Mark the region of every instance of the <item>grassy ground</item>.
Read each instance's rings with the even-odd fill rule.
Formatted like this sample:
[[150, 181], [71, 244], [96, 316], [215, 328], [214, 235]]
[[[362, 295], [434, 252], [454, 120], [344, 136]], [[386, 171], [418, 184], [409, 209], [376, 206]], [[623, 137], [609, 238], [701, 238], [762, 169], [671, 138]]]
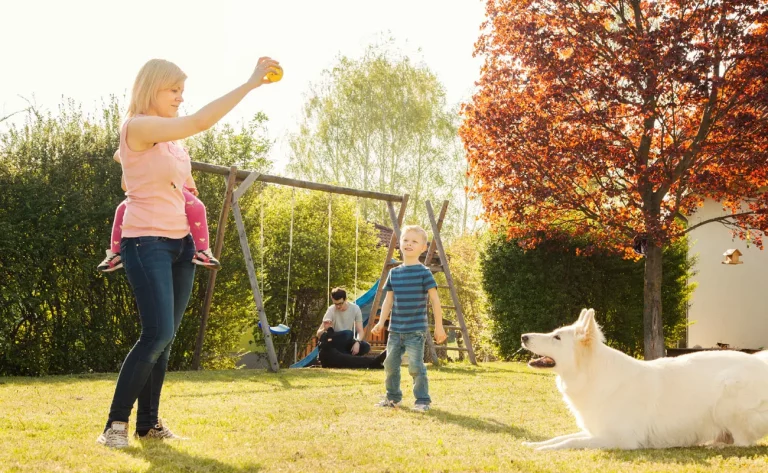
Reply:
[[[560, 399], [550, 375], [533, 372], [523, 365], [508, 363], [491, 363], [476, 367], [461, 365], [429, 370], [433, 409], [426, 414], [372, 407], [383, 392], [384, 372], [309, 369], [285, 370], [276, 375], [260, 371], [183, 372], [168, 374], [160, 413], [175, 432], [193, 438], [183, 443], [132, 442], [129, 449], [114, 451], [94, 443], [104, 423], [116, 378], [115, 374], [36, 378], [0, 378], [0, 471], [22, 472], [68, 471], [93, 472], [221, 472], [232, 473], [266, 471], [341, 472], [465, 472], [469, 471], [540, 472], [759, 472], [768, 471], [768, 447], [711, 449], [699, 448], [650, 451], [573, 451], [537, 453], [519, 444], [525, 439], [539, 440], [574, 431], [575, 425]], [[410, 378], [404, 368], [405, 406], [413, 404]]]

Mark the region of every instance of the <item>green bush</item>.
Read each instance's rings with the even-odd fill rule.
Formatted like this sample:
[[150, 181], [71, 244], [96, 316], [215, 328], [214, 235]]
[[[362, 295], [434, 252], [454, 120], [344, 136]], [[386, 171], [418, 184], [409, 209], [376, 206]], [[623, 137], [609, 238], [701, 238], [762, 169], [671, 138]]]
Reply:
[[[543, 243], [534, 250], [523, 250], [513, 241], [507, 241], [502, 232], [492, 237], [482, 257], [483, 285], [489, 298], [496, 339], [503, 357], [510, 358], [519, 350], [521, 333], [536, 332], [548, 332], [560, 326], [573, 324], [582, 308], [594, 308], [598, 322], [602, 327], [608, 344], [633, 356], [643, 356], [643, 260], [635, 261], [625, 260], [618, 256], [587, 252], [588, 243], [572, 241], [565, 243], [552, 241]], [[687, 242], [682, 240], [664, 250], [662, 297], [665, 336], [668, 345], [672, 345], [684, 334], [688, 301], [693, 288], [688, 281], [693, 262], [687, 255]]]
[[117, 370], [126, 350], [134, 343], [138, 333], [133, 297], [123, 274], [119, 273], [104, 277], [94, 269], [105, 255], [116, 205], [122, 200], [119, 167], [111, 160], [118, 143], [119, 112], [116, 102], [106, 105], [100, 121], [87, 120], [73, 103], [61, 106], [58, 116], [31, 114], [22, 126], [13, 127], [0, 138], [0, 374], [38, 375], [42, 374]]

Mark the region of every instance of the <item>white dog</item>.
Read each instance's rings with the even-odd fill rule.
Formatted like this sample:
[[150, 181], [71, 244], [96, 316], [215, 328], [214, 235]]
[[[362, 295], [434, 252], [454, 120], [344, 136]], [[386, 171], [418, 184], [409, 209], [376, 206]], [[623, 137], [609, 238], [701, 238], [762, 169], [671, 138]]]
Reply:
[[703, 444], [749, 446], [768, 434], [768, 351], [752, 355], [735, 351], [708, 351], [672, 358], [663, 358], [651, 361], [637, 360], [605, 345], [603, 335], [594, 318], [594, 310], [583, 309], [577, 323], [546, 334], [530, 333], [522, 336], [523, 346], [541, 357], [528, 362], [532, 368], [551, 370], [558, 374], [557, 385], [582, 431], [541, 442], [525, 443], [540, 450], [588, 448], [628, 449], [694, 446]]

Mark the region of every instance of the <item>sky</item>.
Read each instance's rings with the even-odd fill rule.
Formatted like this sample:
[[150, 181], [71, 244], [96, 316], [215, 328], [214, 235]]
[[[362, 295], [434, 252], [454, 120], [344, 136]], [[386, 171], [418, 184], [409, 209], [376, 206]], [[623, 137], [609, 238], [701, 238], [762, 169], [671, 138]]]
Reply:
[[285, 71], [281, 82], [256, 89], [222, 121], [236, 124], [247, 120], [260, 110], [269, 116], [268, 131], [275, 144], [271, 156], [278, 174], [284, 169], [288, 156], [287, 136], [297, 129], [311, 84], [321, 81], [323, 70], [332, 68], [340, 56], [360, 57], [367, 46], [392, 36], [397, 47], [413, 60], [430, 68], [444, 85], [449, 106], [470, 99], [482, 62], [472, 54], [485, 14], [484, 0], [391, 0], [383, 3], [366, 0], [260, 0], [174, 1], [154, 0], [108, 1], [0, 0], [0, 118], [25, 107], [30, 99], [39, 109], [55, 111], [64, 99], [72, 99], [87, 112], [97, 111], [110, 95], [117, 95], [125, 104], [135, 76], [142, 65], [151, 58], [163, 58], [178, 64], [188, 76], [185, 86], [185, 109], [188, 114], [243, 83], [250, 75], [259, 57], [266, 56], [279, 60]]

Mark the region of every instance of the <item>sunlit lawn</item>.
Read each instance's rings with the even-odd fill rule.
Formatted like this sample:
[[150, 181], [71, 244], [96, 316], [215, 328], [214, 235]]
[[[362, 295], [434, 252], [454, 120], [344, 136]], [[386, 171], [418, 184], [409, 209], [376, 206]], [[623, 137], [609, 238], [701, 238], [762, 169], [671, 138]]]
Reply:
[[255, 370], [169, 373], [164, 391], [161, 415], [175, 432], [191, 437], [191, 441], [170, 443], [131, 441], [131, 447], [117, 452], [94, 443], [105, 420], [116, 375], [94, 375], [35, 378], [0, 378], [0, 471], [165, 472], [232, 472], [279, 471], [334, 472], [434, 471], [615, 472], [686, 472], [691, 471], [768, 472], [768, 447], [712, 449], [699, 448], [625, 452], [617, 451], [574, 451], [538, 453], [520, 445], [523, 439], [539, 440], [574, 431], [575, 425], [557, 393], [552, 376], [531, 371], [522, 364], [491, 363], [480, 366], [456, 365], [429, 371], [433, 408], [427, 415], [409, 411], [413, 401], [410, 378], [404, 368], [405, 407], [397, 410], [374, 408], [383, 391], [384, 371], [284, 370], [277, 375]]

